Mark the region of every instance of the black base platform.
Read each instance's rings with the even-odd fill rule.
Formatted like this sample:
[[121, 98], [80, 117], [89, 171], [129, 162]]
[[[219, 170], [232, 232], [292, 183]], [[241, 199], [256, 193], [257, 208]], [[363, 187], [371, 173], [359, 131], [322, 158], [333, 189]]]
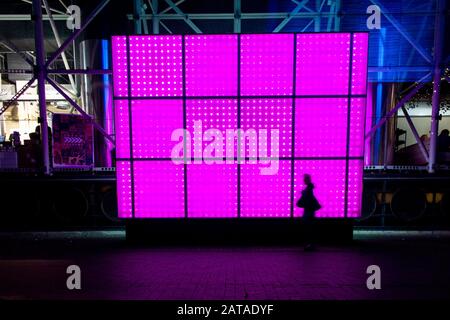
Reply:
[[[126, 221], [126, 233], [127, 241], [134, 242], [142, 242], [159, 245], [181, 245], [200, 244], [204, 245], [225, 244], [239, 245], [248, 244], [265, 244], [269, 245], [286, 244], [299, 244], [304, 242], [306, 226], [301, 219], [291, 219], [242, 218], [238, 219], [131, 219]], [[313, 229], [315, 241], [330, 243], [347, 243], [352, 241], [353, 233], [353, 219], [326, 219], [322, 218], [315, 221]]]

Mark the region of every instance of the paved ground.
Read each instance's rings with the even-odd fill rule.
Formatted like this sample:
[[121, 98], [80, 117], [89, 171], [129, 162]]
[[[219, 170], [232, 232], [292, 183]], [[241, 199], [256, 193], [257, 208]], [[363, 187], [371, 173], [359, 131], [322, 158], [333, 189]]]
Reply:
[[[341, 246], [321, 246], [317, 252], [305, 252], [299, 247], [168, 247], [130, 246], [125, 243], [123, 231], [103, 232], [23, 233], [0, 233], [0, 299], [50, 299], [54, 298], [71, 299], [276, 299], [419, 299], [450, 298], [450, 237], [448, 233], [374, 232], [360, 232], [355, 234], [356, 241], [353, 245]], [[71, 264], [80, 265], [82, 273], [82, 291], [70, 291], [66, 289], [66, 267]], [[373, 264], [380, 265], [382, 274], [382, 290], [371, 290], [366, 289], [366, 267]]]

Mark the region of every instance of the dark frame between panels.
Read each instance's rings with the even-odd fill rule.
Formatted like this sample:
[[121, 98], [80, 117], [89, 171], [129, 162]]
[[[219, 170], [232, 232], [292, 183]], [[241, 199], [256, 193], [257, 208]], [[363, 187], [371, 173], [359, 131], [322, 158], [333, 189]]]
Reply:
[[349, 67], [348, 84], [347, 119], [346, 155], [345, 178], [345, 183], [344, 206], [344, 217], [347, 218], [348, 216], [348, 199], [349, 185], [348, 187], [349, 179], [349, 167], [350, 161], [349, 163], [350, 149], [350, 135], [351, 113], [352, 98], [351, 93], [352, 93], [352, 89], [353, 61], [353, 48], [354, 44], [353, 43], [354, 35], [352, 32], [350, 35], [350, 50]]
[[[131, 80], [130, 55], [130, 49], [129, 36], [126, 37], [127, 59], [127, 94], [128, 106], [129, 128], [129, 152], [130, 157], [129, 162], [130, 162], [131, 184], [131, 204], [132, 210], [131, 214], [132, 218], [135, 218], [135, 194], [134, 171], [134, 164], [133, 149], [132, 126], [132, 102], [131, 83], [130, 78]], [[117, 134], [116, 137], [117, 140]]]
[[[159, 96], [132, 97], [130, 53], [130, 48], [129, 37], [133, 35], [126, 35], [127, 60], [127, 96], [117, 96], [113, 95], [113, 100], [125, 100], [128, 102], [129, 130], [129, 146], [130, 158], [116, 158], [116, 161], [128, 161], [130, 164], [132, 200], [131, 206], [132, 210], [131, 216], [135, 219], [135, 200], [134, 161], [171, 161], [171, 157], [163, 158], [158, 157], [144, 158], [133, 158], [132, 110], [132, 100], [160, 100], [164, 99], [173, 100], [182, 100], [183, 112], [183, 128], [187, 130], [187, 113], [186, 104], [187, 100], [226, 99], [235, 99], [237, 102], [237, 127], [240, 128], [241, 124], [241, 99], [292, 99], [291, 146], [291, 157], [279, 157], [279, 161], [291, 161], [291, 181], [290, 196], [291, 200], [290, 213], [290, 217], [294, 219], [295, 203], [295, 192], [294, 188], [295, 168], [295, 161], [304, 160], [345, 160], [345, 174], [344, 217], [348, 218], [349, 168], [351, 160], [363, 161], [365, 156], [350, 156], [351, 114], [352, 99], [357, 98], [364, 98], [367, 105], [367, 94], [352, 94], [352, 82], [354, 37], [354, 33], [344, 32], [350, 35], [350, 49], [348, 83], [348, 92], [344, 95], [296, 95], [297, 61], [297, 35], [306, 33], [288, 33], [293, 35], [293, 72], [292, 95], [241, 95], [241, 34], [236, 34], [237, 38], [237, 96], [186, 96], [186, 72], [185, 37], [190, 35], [181, 35], [182, 43], [182, 96], [158, 97]], [[347, 99], [347, 122], [346, 155], [338, 157], [295, 157], [295, 138], [296, 130], [295, 126], [296, 114], [296, 100], [304, 98], [340, 98]], [[241, 218], [241, 165], [238, 161], [237, 166], [237, 218]], [[188, 168], [186, 163], [184, 163], [184, 218], [188, 218]], [[363, 129], [365, 133], [365, 111], [362, 119], [364, 120]], [[240, 155], [240, 148], [238, 148], [238, 159]], [[363, 155], [365, 143], [363, 141]], [[249, 158], [244, 157], [246, 162]], [[239, 135], [237, 140], [240, 141]]]

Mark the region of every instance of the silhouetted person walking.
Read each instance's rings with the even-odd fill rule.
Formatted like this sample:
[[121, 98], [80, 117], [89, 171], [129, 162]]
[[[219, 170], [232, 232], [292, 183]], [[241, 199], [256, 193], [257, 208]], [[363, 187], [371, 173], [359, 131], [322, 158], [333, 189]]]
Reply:
[[315, 212], [321, 208], [321, 206], [315, 196], [313, 192], [314, 186], [312, 182], [310, 174], [304, 174], [304, 183], [306, 187], [302, 190], [301, 194], [301, 198], [297, 202], [296, 206], [304, 209], [304, 213], [302, 219], [304, 224], [305, 232], [305, 251], [309, 251], [314, 250], [314, 242], [315, 232], [314, 228], [315, 220]]

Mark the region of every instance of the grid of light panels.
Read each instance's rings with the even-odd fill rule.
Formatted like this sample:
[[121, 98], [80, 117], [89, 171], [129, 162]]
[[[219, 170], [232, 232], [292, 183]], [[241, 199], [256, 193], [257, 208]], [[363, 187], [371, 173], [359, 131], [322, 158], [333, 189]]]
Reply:
[[[294, 205], [304, 187], [302, 181], [303, 173], [311, 174], [315, 187], [315, 194], [322, 206], [317, 217], [349, 218], [358, 217], [361, 209], [366, 95], [368, 40], [367, 32], [296, 34], [161, 35], [143, 36], [114, 36], [112, 40], [116, 139], [118, 208], [120, 218], [285, 218], [302, 216], [303, 211]], [[177, 142], [171, 140], [174, 129], [185, 128], [192, 134], [200, 120], [204, 135], [203, 140], [191, 138], [190, 163], [184, 163], [182, 154], [178, 165], [172, 161], [171, 150]], [[211, 127], [225, 135], [226, 130], [242, 129], [243, 134], [233, 138], [230, 150], [207, 152], [210, 135], [217, 137]], [[277, 129], [279, 138], [279, 158], [273, 159], [271, 152], [271, 129]], [[261, 175], [261, 168], [273, 165], [276, 161], [277, 173], [273, 175]], [[239, 148], [239, 140], [248, 139], [245, 148]], [[254, 161], [250, 157], [255, 155], [270, 157]], [[195, 158], [199, 151], [204, 160]], [[250, 135], [252, 129], [257, 137]], [[227, 159], [228, 151], [233, 155]]]

